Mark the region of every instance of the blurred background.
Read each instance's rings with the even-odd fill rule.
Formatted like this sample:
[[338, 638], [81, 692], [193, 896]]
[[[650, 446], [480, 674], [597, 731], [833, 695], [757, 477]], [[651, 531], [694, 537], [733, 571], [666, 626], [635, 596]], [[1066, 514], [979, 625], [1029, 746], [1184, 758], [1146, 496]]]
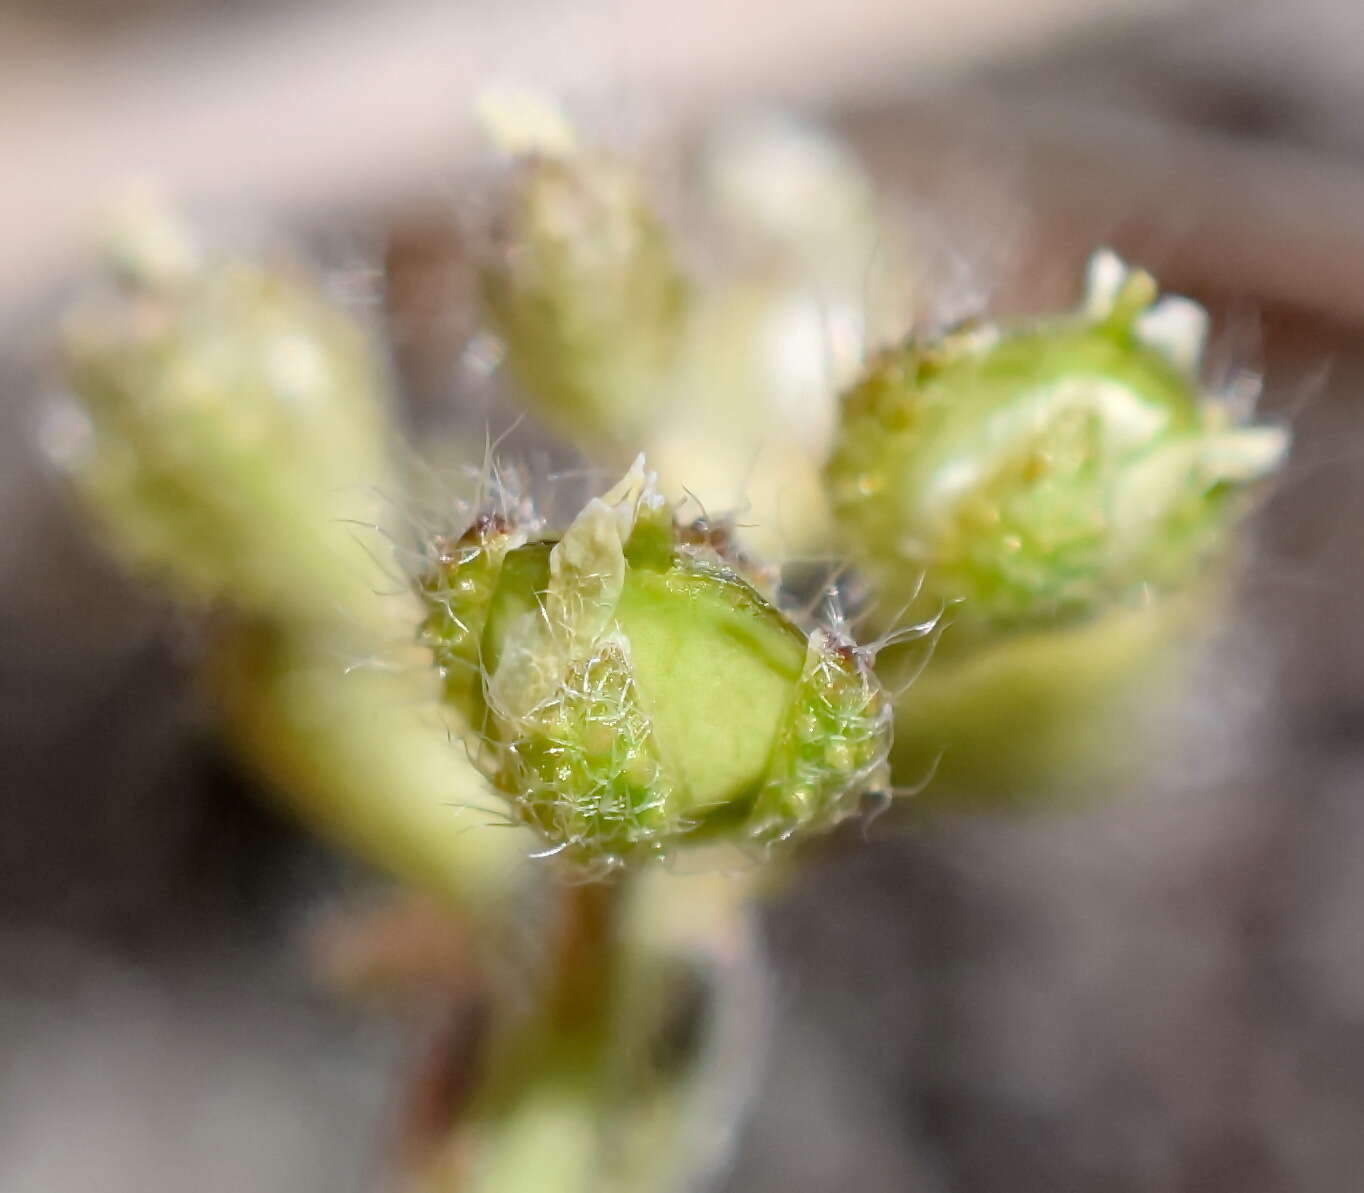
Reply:
[[43, 459], [41, 409], [55, 386], [51, 322], [84, 264], [97, 201], [131, 176], [226, 218], [289, 229], [351, 272], [384, 268], [398, 363], [417, 423], [437, 417], [459, 331], [442, 318], [442, 262], [459, 251], [446, 213], [479, 155], [470, 104], [488, 82], [534, 80], [615, 143], [667, 146], [742, 108], [780, 106], [830, 122], [952, 262], [963, 308], [1040, 309], [1069, 302], [1088, 251], [1107, 243], [1213, 311], [1215, 366], [1263, 375], [1266, 408], [1292, 419], [1295, 458], [1262, 516], [1238, 608], [1134, 790], [1066, 815], [958, 819], [836, 842], [767, 916], [779, 1017], [760, 1098], [725, 1187], [736, 1191], [1226, 1193], [1355, 1190], [1364, 1154], [1364, 634], [1357, 613], [1364, 507], [1364, 8], [1344, 0], [953, 0], [811, 0], [461, 3], [183, 0], [9, 0], [0, 7], [0, 717], [0, 1193], [183, 1189], [296, 1193], [379, 1188], [422, 1032], [336, 999], [318, 982], [309, 942], [335, 902], [366, 880], [256, 799], [194, 698], [194, 629], [99, 554]]

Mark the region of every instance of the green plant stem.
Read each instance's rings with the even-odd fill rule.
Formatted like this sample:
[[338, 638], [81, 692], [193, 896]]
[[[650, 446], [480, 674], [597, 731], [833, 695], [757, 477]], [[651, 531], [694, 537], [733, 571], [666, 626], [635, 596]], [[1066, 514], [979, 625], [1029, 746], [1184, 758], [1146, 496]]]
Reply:
[[561, 941], [531, 1016], [504, 1015], [486, 1054], [480, 1088], [419, 1188], [426, 1193], [665, 1193], [698, 1187], [722, 1156], [728, 1128], [747, 1099], [765, 1021], [750, 913], [752, 883], [711, 874], [686, 878], [651, 870], [600, 884], [564, 888]]
[[944, 651], [924, 668], [921, 654], [892, 648], [880, 662], [888, 686], [903, 689], [896, 703], [896, 734], [891, 759], [896, 783], [923, 791], [901, 805], [910, 812], [948, 807], [1027, 808], [1040, 800], [1064, 803], [1107, 790], [1139, 770], [1153, 749], [1153, 710], [1178, 688], [1177, 673], [1222, 604], [1225, 577], [1218, 574], [1185, 591], [1140, 607], [1112, 610], [1082, 625], [1030, 632], [974, 651]]
[[536, 876], [528, 858], [535, 843], [527, 830], [489, 825], [496, 814], [481, 778], [467, 761], [462, 744], [446, 735], [423, 668], [407, 673], [360, 668], [347, 672], [334, 639], [310, 637], [298, 627], [239, 622], [221, 631], [214, 643], [207, 676], [228, 733], [292, 811], [313, 829], [405, 882], [444, 897], [474, 922], [494, 920], [516, 904], [519, 891]]

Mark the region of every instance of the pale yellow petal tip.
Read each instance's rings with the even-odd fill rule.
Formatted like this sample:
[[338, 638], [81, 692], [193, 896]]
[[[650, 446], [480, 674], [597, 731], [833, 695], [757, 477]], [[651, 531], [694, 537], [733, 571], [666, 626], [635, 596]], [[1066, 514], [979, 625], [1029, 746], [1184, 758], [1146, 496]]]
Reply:
[[562, 573], [579, 577], [590, 574], [595, 579], [624, 569], [624, 547], [634, 528], [641, 505], [657, 493], [655, 475], [645, 469], [645, 457], [641, 452], [621, 479], [602, 496], [592, 498], [577, 515], [551, 553], [552, 588]]
[[607, 491], [600, 499], [604, 505], [614, 508], [628, 507], [632, 513], [649, 494], [656, 490], [657, 477], [655, 473], [647, 470], [645, 454], [641, 452], [635, 458], [630, 467], [618, 482]]
[[1246, 426], [1211, 435], [1205, 442], [1203, 450], [1203, 466], [1217, 479], [1234, 483], [1251, 483], [1274, 473], [1283, 465], [1290, 447], [1291, 437], [1286, 429], [1273, 426]]
[[185, 280], [199, 268], [202, 256], [192, 234], [167, 198], [151, 185], [143, 182], [131, 182], [115, 193], [105, 205], [99, 218], [97, 235], [101, 256], [118, 275], [134, 285], [157, 289], [173, 286]]
[[528, 89], [508, 87], [484, 89], [476, 101], [475, 110], [484, 132], [498, 149], [509, 156], [543, 155], [548, 156], [565, 156], [577, 151], [578, 143], [574, 129], [558, 105], [548, 97]]
[[1184, 376], [1194, 378], [1198, 373], [1206, 340], [1209, 321], [1208, 312], [1197, 302], [1181, 296], [1166, 296], [1139, 317], [1136, 326], [1136, 334], [1143, 343], [1163, 356]]
[[545, 617], [554, 641], [541, 643], [540, 652], [566, 660], [585, 657], [608, 629], [624, 583], [626, 565], [625, 546], [632, 533], [642, 505], [656, 498], [655, 476], [645, 469], [645, 458], [641, 453], [618, 483], [602, 496], [589, 501], [550, 552], [550, 580], [545, 597]]
[[1146, 271], [1133, 267], [1111, 249], [1101, 248], [1092, 254], [1086, 268], [1085, 293], [1082, 309], [1086, 317], [1095, 322], [1100, 322], [1128, 312], [1135, 317], [1153, 302], [1159, 289], [1154, 278]]
[[876, 231], [871, 225], [875, 203], [871, 182], [852, 152], [829, 130], [812, 121], [788, 113], [752, 111], [727, 122], [707, 143], [702, 166], [704, 181], [716, 209], [739, 229], [755, 229], [793, 247], [839, 244], [856, 247]]
[[1111, 313], [1129, 268], [1123, 259], [1110, 249], [1102, 248], [1095, 251], [1090, 257], [1086, 268], [1084, 310], [1087, 315], [1094, 319], [1101, 319]]
[[1131, 322], [1136, 336], [1146, 347], [1166, 358], [1177, 371], [1191, 379], [1197, 376], [1207, 337], [1209, 318], [1206, 309], [1194, 300], [1179, 295], [1166, 295], [1158, 298], [1159, 285], [1151, 274], [1130, 265], [1110, 249], [1102, 248], [1091, 255], [1087, 268], [1083, 312], [1090, 321], [1101, 322], [1116, 318]]

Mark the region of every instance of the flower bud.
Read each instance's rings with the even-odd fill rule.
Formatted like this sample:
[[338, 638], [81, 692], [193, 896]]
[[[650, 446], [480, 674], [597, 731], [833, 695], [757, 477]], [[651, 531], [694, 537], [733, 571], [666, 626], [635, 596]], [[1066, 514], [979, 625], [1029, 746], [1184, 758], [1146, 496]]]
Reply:
[[[231, 739], [301, 819], [390, 874], [435, 892], [490, 927], [523, 883], [528, 833], [475, 835], [455, 806], [484, 796], [481, 775], [451, 759], [433, 676], [423, 666], [409, 667], [393, 647], [420, 607], [409, 591], [382, 597], [374, 590], [393, 587], [378, 558], [386, 548], [372, 524], [390, 478], [388, 425], [379, 369], [362, 330], [311, 289], [285, 274], [242, 262], [206, 262], [176, 225], [144, 210], [113, 239], [109, 263], [119, 283], [77, 311], [66, 330], [66, 366], [84, 421], [59, 427], [70, 442], [53, 444], [111, 547], [188, 598], [226, 602], [234, 615], [213, 619], [208, 647], [208, 689]], [[360, 666], [377, 657], [389, 666]]]
[[239, 262], [204, 263], [182, 253], [183, 266], [173, 271], [135, 269], [120, 261], [123, 283], [78, 309], [65, 331], [67, 377], [83, 411], [84, 431], [63, 454], [73, 480], [121, 553], [196, 599], [219, 599], [296, 620], [314, 620], [340, 610], [364, 619], [374, 605], [375, 572], [347, 518], [374, 522], [375, 489], [388, 480], [388, 431], [378, 369], [362, 330], [288, 275]]
[[493, 263], [483, 272], [483, 296], [492, 326], [505, 343], [507, 362], [538, 415], [571, 442], [591, 446], [632, 442], [651, 419], [685, 320], [686, 290], [665, 229], [655, 215], [635, 169], [604, 154], [558, 146], [523, 158], [497, 233]]
[[865, 653], [823, 627], [807, 635], [775, 607], [727, 549], [724, 533], [702, 525], [681, 528], [638, 462], [615, 488], [588, 504], [558, 541], [531, 540], [501, 519], [482, 517], [456, 542], [441, 542], [419, 587], [429, 611], [422, 633], [445, 680], [447, 696], [470, 725], [476, 762], [524, 820], [580, 863], [609, 867], [639, 856], [661, 856], [681, 841], [722, 836], [759, 843], [781, 841], [828, 825], [855, 811], [862, 794], [885, 785], [890, 706]]
[[1080, 312], [1019, 328], [972, 328], [930, 343], [912, 342], [881, 357], [845, 399], [838, 439], [827, 472], [838, 522], [851, 552], [878, 584], [885, 614], [910, 605], [958, 605], [949, 648], [1006, 633], [1082, 622], [1098, 611], [1186, 585], [1224, 542], [1250, 485], [1276, 469], [1287, 449], [1287, 434], [1276, 427], [1245, 425], [1232, 401], [1202, 392], [1196, 374], [1207, 316], [1186, 298], [1157, 298], [1156, 282], [1105, 251], [1091, 260], [1087, 301]]

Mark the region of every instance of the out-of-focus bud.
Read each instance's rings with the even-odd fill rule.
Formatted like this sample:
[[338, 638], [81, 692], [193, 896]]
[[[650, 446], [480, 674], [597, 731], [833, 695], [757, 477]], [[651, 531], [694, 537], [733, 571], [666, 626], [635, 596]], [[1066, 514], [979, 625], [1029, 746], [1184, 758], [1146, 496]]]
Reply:
[[187, 247], [189, 238], [163, 214], [145, 212], [111, 241], [111, 265], [119, 280], [75, 311], [64, 332], [66, 372], [87, 424], [62, 453], [75, 484], [118, 552], [194, 599], [221, 599], [248, 609], [299, 621], [373, 616], [376, 567], [356, 539], [366, 536], [347, 520], [374, 523], [378, 492], [389, 481], [389, 435], [379, 369], [362, 330], [292, 276], [240, 262], [202, 262]]
[[711, 510], [742, 511], [743, 539], [767, 558], [827, 550], [832, 530], [821, 470], [830, 445], [838, 391], [856, 375], [868, 338], [880, 338], [883, 324], [902, 326], [903, 303], [882, 298], [879, 285], [869, 312], [871, 275], [889, 272], [897, 301], [908, 291], [901, 269], [872, 264], [899, 260], [878, 214], [870, 183], [846, 148], [817, 128], [784, 117], [750, 117], [725, 128], [703, 152], [692, 205], [711, 235], [710, 256], [725, 267], [694, 283], [683, 276], [666, 226], [652, 206], [647, 180], [637, 164], [580, 147], [557, 108], [523, 95], [501, 93], [482, 104], [483, 119], [497, 143], [522, 160], [510, 186], [483, 289], [489, 322], [505, 344], [506, 359], [528, 406], [543, 423], [597, 461], [619, 468], [641, 447], [655, 466], [663, 492], [676, 501], [687, 493]]
[[1229, 536], [1252, 485], [1274, 471], [1287, 451], [1287, 434], [1277, 427], [1245, 424], [1235, 403], [1203, 392], [1196, 376], [1207, 316], [1186, 298], [1159, 299], [1154, 279], [1103, 251], [1091, 260], [1087, 301], [1079, 313], [1018, 328], [965, 329], [934, 343], [913, 343], [881, 356], [845, 399], [838, 440], [827, 471], [838, 522], [849, 551], [880, 587], [880, 608], [887, 617], [905, 607], [956, 604], [955, 624], [943, 641], [949, 653], [1014, 632], [1079, 623], [1111, 607], [1174, 591], [1191, 582]]
[[[208, 684], [226, 728], [244, 754], [303, 820], [393, 875], [433, 891], [482, 920], [499, 914], [521, 882], [530, 834], [469, 833], [485, 791], [480, 776], [450, 750], [432, 677], [417, 658], [408, 667], [395, 647], [418, 605], [408, 591], [381, 597], [374, 589], [395, 587], [379, 561], [387, 547], [373, 525], [390, 480], [390, 430], [379, 369], [363, 331], [298, 279], [248, 263], [205, 261], [180, 225], [144, 205], [119, 222], [108, 248], [113, 280], [107, 293], [77, 309], [65, 332], [66, 370], [85, 422], [55, 446], [110, 547], [187, 598], [225, 602], [237, 615], [216, 621], [209, 650]], [[353, 666], [378, 656], [388, 667]]]
[[[895, 778], [911, 784], [938, 767], [927, 801], [1018, 803], [1106, 786], [1150, 755], [1152, 709], [1163, 704], [1193, 637], [1222, 606], [1222, 557], [1256, 484], [1276, 470], [1288, 447], [1286, 431], [1248, 423], [1238, 402], [1202, 391], [1197, 374], [1207, 315], [1186, 298], [1157, 298], [1155, 281], [1104, 251], [1091, 260], [1087, 301], [1077, 313], [1017, 328], [975, 328], [885, 354], [845, 399], [838, 445], [827, 467], [832, 496], [849, 551], [880, 587], [877, 612], [891, 622], [903, 611], [952, 610], [936, 656], [896, 711]], [[891, 648], [882, 655], [882, 678], [896, 687], [923, 662]]]
[[590, 867], [609, 868], [639, 856], [661, 856], [686, 840], [712, 839], [768, 844], [826, 827], [854, 811], [864, 793], [884, 786], [891, 704], [871, 671], [870, 656], [827, 628], [805, 633], [774, 607], [727, 546], [725, 532], [700, 525], [680, 528], [640, 462], [606, 496], [590, 501], [559, 541], [532, 541], [503, 519], [480, 518], [461, 539], [439, 542], [419, 588], [430, 612], [422, 631], [446, 682], [447, 694], [470, 724], [476, 761], [524, 821], [536, 827], [555, 849]]
[[603, 153], [580, 149], [555, 109], [508, 105], [506, 98], [484, 104], [484, 119], [501, 145], [521, 158], [496, 232], [493, 258], [483, 275], [483, 295], [492, 326], [505, 343], [507, 362], [539, 416], [551, 428], [581, 446], [634, 443], [658, 411], [661, 383], [679, 346], [688, 295], [667, 234], [649, 202], [636, 169]]
[[[825, 300], [856, 296], [864, 308], [870, 297], [868, 287], [878, 256], [887, 257], [887, 229], [881, 215], [874, 185], [854, 153], [829, 128], [782, 111], [749, 111], [726, 121], [705, 141], [700, 167], [704, 198], [723, 238], [725, 251], [740, 259], [742, 268], [752, 267], [818, 291]], [[881, 312], [860, 309], [858, 318], [874, 317]], [[838, 344], [824, 348], [837, 354]], [[879, 309], [882, 295], [874, 296]]]

